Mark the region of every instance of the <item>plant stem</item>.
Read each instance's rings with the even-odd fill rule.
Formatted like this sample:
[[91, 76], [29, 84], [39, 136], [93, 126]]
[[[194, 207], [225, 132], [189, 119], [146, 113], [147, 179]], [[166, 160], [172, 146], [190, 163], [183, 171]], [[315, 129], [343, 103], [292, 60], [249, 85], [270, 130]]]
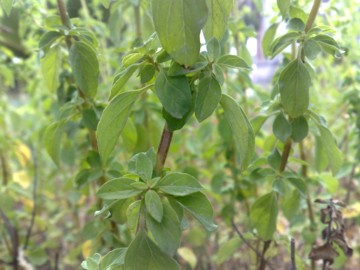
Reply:
[[259, 251], [250, 244], [237, 227], [233, 219], [231, 221], [232, 225], [235, 230], [235, 231], [241, 239], [250, 249], [254, 251], [256, 255], [260, 258], [267, 264], [268, 264], [269, 268], [273, 270], [272, 266], [269, 263], [264, 257], [263, 259], [263, 255], [259, 253]]
[[157, 152], [157, 157], [155, 169], [155, 173], [157, 176], [161, 176], [162, 172], [167, 156], [170, 146], [172, 140], [173, 132], [168, 130], [167, 124], [165, 124], [160, 141]]
[[8, 166], [6, 158], [3, 151], [2, 153], [1, 151], [0, 155], [0, 159], [2, 171], [3, 179], [3, 186], [6, 186], [8, 182], [9, 177], [9, 173]]
[[311, 29], [314, 22], [318, 13], [319, 8], [321, 3], [321, 0], [314, 0], [312, 8], [307, 21], [305, 28], [305, 33], [306, 33]]
[[71, 25], [69, 17], [66, 10], [66, 6], [63, 0], [57, 0], [57, 5], [61, 20], [62, 24], [68, 28], [69, 30], [71, 27]]
[[291, 238], [291, 246], [290, 244], [291, 249], [290, 247], [291, 253], [291, 270], [297, 270], [296, 264], [295, 253], [295, 239], [293, 238]]
[[136, 6], [134, 6], [135, 23], [136, 31], [136, 37], [137, 39], [141, 39], [142, 36], [141, 21], [140, 6], [138, 5]]
[[27, 233], [25, 238], [24, 249], [25, 250], [27, 249], [28, 245], [31, 235], [35, 220], [36, 214], [36, 209], [37, 193], [38, 173], [38, 169], [37, 158], [35, 150], [31, 146], [32, 151], [33, 161], [33, 171], [34, 169], [33, 175], [34, 173], [33, 180], [33, 207], [31, 215], [31, 219], [30, 224], [28, 228]]
[[279, 168], [279, 172], [281, 173], [285, 170], [289, 156], [291, 149], [292, 144], [291, 139], [288, 139], [284, 146], [284, 147], [281, 158], [281, 162]]
[[264, 244], [262, 253], [261, 258], [259, 269], [260, 270], [265, 270], [266, 266], [266, 261], [265, 256], [266, 252], [270, 246], [271, 242], [271, 240], [267, 240], [269, 241], [265, 241]]

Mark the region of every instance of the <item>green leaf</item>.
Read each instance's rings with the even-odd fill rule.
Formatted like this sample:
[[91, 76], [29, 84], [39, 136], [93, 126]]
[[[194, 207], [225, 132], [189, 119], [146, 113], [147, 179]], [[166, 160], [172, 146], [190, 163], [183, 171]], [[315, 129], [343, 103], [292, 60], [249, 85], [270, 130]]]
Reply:
[[321, 125], [317, 125], [320, 132], [320, 136], [319, 138], [321, 141], [324, 148], [333, 174], [337, 173], [341, 167], [343, 160], [343, 156], [340, 150], [337, 145], [333, 136], [329, 129]]
[[163, 252], [167, 253], [168, 255], [173, 256], [180, 244], [181, 230], [180, 226], [180, 222], [176, 213], [171, 207], [168, 203], [164, 203], [164, 213], [161, 223], [157, 222], [150, 214], [147, 215], [146, 220], [146, 224], [148, 228], [154, 237], [156, 242]]
[[181, 129], [187, 122], [189, 120], [193, 113], [193, 108], [180, 119], [175, 118], [172, 116], [164, 109], [162, 111], [163, 116], [166, 121], [169, 131], [173, 131]]
[[339, 47], [337, 42], [331, 37], [327, 35], [320, 34], [310, 39], [316, 41], [319, 46], [326, 52], [332, 55], [334, 55], [338, 53], [339, 51]]
[[315, 59], [317, 55], [321, 52], [321, 48], [319, 44], [315, 40], [309, 39], [310, 40], [305, 40], [304, 45], [304, 50], [305, 56], [311, 60]]
[[195, 115], [198, 121], [200, 122], [204, 120], [210, 116], [216, 108], [221, 99], [221, 88], [219, 84], [216, 79], [212, 76], [208, 76], [201, 79], [198, 86], [198, 89], [195, 100]]
[[84, 261], [81, 264], [81, 265], [84, 269], [91, 270], [98, 270], [99, 268], [99, 264], [101, 259], [101, 255], [97, 253], [95, 253], [95, 254], [89, 257]]
[[127, 121], [131, 108], [131, 107], [137, 98], [145, 89], [139, 89], [141, 90], [128, 91], [120, 94], [110, 101], [108, 105], [104, 110], [101, 116], [96, 132], [99, 150], [100, 155], [105, 162], [112, 152], [121, 133]]
[[162, 221], [163, 215], [163, 205], [161, 199], [157, 193], [153, 190], [148, 190], [145, 195], [145, 203], [147, 212], [158, 222], [160, 223]]
[[286, 142], [289, 137], [291, 136], [292, 132], [292, 127], [291, 125], [285, 117], [283, 113], [279, 113], [281, 114], [278, 114], [273, 123], [272, 129], [274, 134], [280, 141], [285, 142]]
[[13, 3], [15, 1], [11, 0], [1, 0], [1, 5], [7, 16], [11, 16], [10, 15], [12, 9]]
[[166, 75], [164, 71], [161, 71], [157, 77], [155, 84], [155, 92], [162, 104], [165, 109], [171, 116], [175, 118], [180, 119], [191, 109], [192, 105], [192, 97], [190, 87], [187, 78], [184, 76], [174, 77], [170, 77]]
[[268, 156], [267, 160], [269, 164], [274, 170], [278, 170], [280, 166], [281, 162], [281, 156], [277, 148], [274, 148], [270, 155]]
[[301, 193], [296, 189], [295, 188], [292, 192], [285, 196], [283, 198], [281, 202], [281, 207], [286, 218], [290, 221], [299, 214], [298, 213], [298, 212], [301, 206], [301, 202], [302, 198]]
[[300, 59], [296, 59], [289, 63], [284, 69], [281, 73], [279, 79], [279, 86], [281, 101], [284, 110], [288, 113], [290, 117], [294, 118], [298, 117], [302, 115], [307, 111], [309, 104], [309, 88], [311, 84], [311, 78], [307, 69]]
[[146, 64], [142, 66], [140, 72], [140, 80], [141, 84], [144, 84], [148, 82], [154, 77], [155, 73], [155, 67], [151, 64]]
[[210, 203], [204, 194], [198, 192], [182, 197], [175, 197], [176, 201], [186, 210], [192, 215], [204, 226], [206, 230], [211, 231], [215, 230], [217, 227], [217, 225], [213, 223], [213, 211]]
[[163, 47], [172, 57], [175, 61], [182, 65], [189, 66], [197, 61], [200, 49], [200, 32], [207, 19], [208, 11], [205, 0], [179, 0], [175, 1], [161, 0], [152, 0], [152, 8], [153, 20], [157, 34]]
[[299, 18], [304, 22], [306, 22], [308, 19], [308, 14], [304, 12], [305, 11], [301, 8], [299, 8], [293, 5], [291, 5], [289, 10], [289, 14], [291, 18]]
[[306, 184], [304, 180], [300, 178], [299, 178], [290, 177], [286, 179], [300, 192], [303, 197], [306, 197], [307, 195], [307, 188]]
[[217, 59], [216, 63], [223, 67], [232, 68], [237, 68], [251, 70], [251, 66], [250, 68], [247, 63], [241, 58], [235, 55], [224, 55]]
[[245, 114], [240, 107], [233, 98], [223, 94], [222, 98], [220, 103], [224, 110], [225, 117], [231, 128], [235, 142], [236, 148], [240, 155], [240, 164], [242, 169], [246, 168], [250, 162], [255, 148], [255, 142], [254, 133], [250, 124]]
[[278, 205], [276, 196], [276, 192], [271, 192], [257, 199], [251, 208], [250, 215], [251, 220], [258, 233], [261, 238], [265, 241], [271, 240], [276, 229], [276, 225], [278, 212]]
[[236, 252], [240, 247], [242, 244], [242, 240], [238, 237], [237, 236], [231, 239], [226, 242], [221, 246], [220, 247], [215, 256], [215, 260], [218, 265], [219, 265], [230, 259], [232, 257], [233, 257]]
[[122, 64], [126, 67], [128, 67], [136, 63], [141, 59], [142, 59], [144, 55], [141, 53], [131, 53], [123, 57], [122, 62]]
[[101, 186], [97, 192], [97, 196], [103, 199], [107, 200], [111, 200], [115, 199], [116, 200], [129, 198], [137, 195], [141, 193], [142, 191], [132, 186], [132, 184], [136, 182], [135, 181], [129, 178], [122, 177], [120, 178], [112, 179]]
[[274, 23], [267, 29], [263, 37], [262, 42], [262, 47], [264, 55], [264, 56], [268, 57], [272, 55], [271, 45], [274, 39], [279, 23]]
[[41, 63], [41, 67], [42, 75], [45, 81], [45, 83], [47, 87], [50, 92], [55, 93], [59, 83], [59, 78], [58, 80], [59, 72], [61, 51], [60, 50], [60, 46], [55, 46], [48, 50], [40, 61]]
[[219, 41], [214, 37], [212, 37], [207, 43], [206, 45], [207, 49], [208, 56], [210, 61], [213, 61], [220, 56], [221, 52], [221, 47]]
[[116, 248], [105, 255], [102, 259], [100, 265], [100, 269], [107, 270], [109, 270], [116, 266], [120, 266], [124, 264], [124, 261], [127, 250], [127, 248]]
[[206, 22], [204, 29], [203, 29], [206, 40], [210, 40], [213, 36], [218, 40], [222, 40], [225, 33], [229, 16], [232, 9], [233, 4], [233, 0], [206, 0], [207, 5], [209, 9], [209, 16]]
[[141, 64], [134, 64], [119, 72], [121, 73], [117, 74], [113, 85], [110, 92], [110, 96], [109, 99], [111, 99], [124, 91], [124, 87], [128, 81]]
[[308, 123], [306, 118], [302, 116], [299, 117], [292, 120], [294, 121], [291, 122], [292, 132], [291, 136], [292, 138], [295, 142], [299, 142], [303, 140], [308, 134], [309, 128]]
[[291, 18], [287, 24], [287, 29], [295, 31], [304, 31], [305, 27], [305, 25], [303, 21], [301, 19], [297, 18], [292, 18], [292, 20]]
[[189, 67], [185, 67], [181, 65], [176, 62], [173, 62], [170, 67], [167, 73], [168, 76], [178, 76], [195, 73], [200, 71], [204, 69], [209, 63], [206, 61], [200, 61], [202, 62], [197, 62], [193, 64], [193, 65]]
[[339, 183], [338, 179], [334, 177], [329, 173], [323, 173], [318, 177], [321, 184], [327, 189], [330, 194], [333, 194], [337, 192], [339, 188]]
[[42, 49], [46, 49], [50, 47], [57, 39], [63, 36], [60, 32], [56, 31], [49, 31], [45, 33], [41, 36], [39, 43], [39, 48]]
[[126, 211], [127, 222], [127, 226], [131, 231], [135, 231], [136, 230], [139, 218], [140, 208], [141, 210], [141, 205], [142, 201], [141, 200], [137, 200], [129, 205]]
[[158, 188], [162, 191], [168, 194], [176, 196], [185, 196], [199, 191], [203, 189], [202, 188], [197, 179], [192, 176], [188, 174], [182, 173], [169, 173], [164, 177], [160, 180], [156, 186], [156, 188]]
[[80, 41], [73, 41], [70, 50], [69, 55], [69, 59], [70, 63], [76, 83], [86, 96], [91, 97], [91, 98], [95, 96], [97, 91], [98, 86], [99, 72], [99, 65], [96, 53], [87, 43]]
[[271, 49], [271, 55], [273, 58], [279, 53], [283, 50], [293, 42], [297, 40], [300, 36], [301, 34], [297, 32], [289, 32], [284, 35], [279, 37], [275, 39], [271, 45], [270, 51]]
[[316, 139], [315, 148], [315, 166], [317, 171], [320, 172], [324, 171], [326, 168], [328, 164], [328, 160], [326, 151], [322, 141], [321, 136], [316, 136], [315, 139]]
[[289, 10], [291, 1], [289, 0], [277, 0], [277, 4], [281, 14], [283, 18], [285, 18], [288, 11]]
[[129, 172], [133, 173], [137, 175], [144, 180], [148, 181], [152, 178], [153, 166], [153, 164], [151, 160], [146, 154], [147, 153], [138, 153], [131, 158], [128, 166]]
[[55, 163], [55, 164], [59, 166], [60, 161], [61, 145], [61, 139], [64, 132], [65, 121], [61, 121], [59, 122], [55, 122], [51, 124], [51, 125], [47, 127], [44, 133], [44, 144], [47, 151], [50, 156]]
[[125, 258], [125, 270], [137, 270], [141, 269], [154, 270], [180, 270], [179, 266], [175, 260], [162, 251], [160, 249], [147, 235], [142, 229], [131, 243], [126, 253]]

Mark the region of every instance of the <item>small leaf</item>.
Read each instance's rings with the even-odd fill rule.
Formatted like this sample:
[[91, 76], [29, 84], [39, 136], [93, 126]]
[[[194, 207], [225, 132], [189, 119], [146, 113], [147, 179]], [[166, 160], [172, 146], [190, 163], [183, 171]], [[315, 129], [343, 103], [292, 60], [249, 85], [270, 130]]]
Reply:
[[190, 108], [192, 109], [181, 118], [182, 119], [175, 118], [168, 113], [165, 109], [162, 110], [162, 114], [164, 118], [166, 121], [169, 131], [173, 131], [181, 129], [188, 121], [193, 114], [193, 108]]
[[227, 23], [233, 4], [233, 0], [207, 0], [206, 2], [209, 9], [209, 16], [206, 22], [204, 29], [203, 29], [206, 40], [208, 40], [213, 37], [221, 41], [226, 31]]
[[147, 235], [142, 229], [137, 235], [128, 248], [125, 257], [125, 270], [137, 270], [141, 269], [154, 270], [180, 270], [179, 266], [175, 260], [162, 251], [160, 249]]
[[74, 41], [71, 46], [69, 54], [69, 59], [70, 63], [76, 83], [84, 93], [87, 96], [91, 98], [95, 96], [97, 91], [98, 86], [99, 70], [99, 65], [96, 53], [87, 43], [80, 41]]
[[277, 4], [281, 14], [283, 18], [285, 18], [290, 6], [291, 1], [289, 0], [277, 0]]
[[214, 37], [212, 37], [207, 43], [206, 45], [208, 56], [210, 60], [210, 61], [214, 61], [220, 55], [221, 51], [221, 47], [219, 41]]
[[136, 230], [139, 218], [139, 215], [141, 207], [141, 200], [137, 200], [129, 205], [126, 211], [127, 222], [127, 226], [131, 231], [135, 231]]
[[97, 196], [103, 199], [108, 200], [116, 200], [129, 198], [137, 195], [141, 193], [143, 191], [138, 189], [137, 189], [130, 184], [136, 183], [135, 182], [135, 181], [129, 178], [122, 177], [120, 178], [112, 179], [101, 186], [97, 192]]
[[297, 32], [289, 32], [284, 35], [279, 37], [275, 39], [271, 45], [271, 55], [273, 58], [279, 53], [282, 51], [293, 42], [297, 40], [300, 36], [301, 34]]
[[211, 231], [215, 230], [217, 227], [217, 225], [213, 223], [213, 211], [210, 203], [204, 194], [198, 192], [182, 197], [175, 197], [176, 201], [186, 210], [191, 214], [204, 226], [206, 230]]
[[128, 91], [120, 94], [110, 101], [108, 105], [104, 110], [101, 116], [96, 132], [99, 150], [99, 152], [103, 160], [106, 161], [112, 152], [121, 133], [127, 121], [130, 111], [132, 105], [140, 94], [145, 90], [141, 89], [140, 90]]
[[158, 222], [160, 223], [162, 221], [163, 215], [163, 205], [161, 200], [159, 196], [156, 192], [152, 190], [148, 190], [145, 195], [145, 203], [147, 212]]
[[281, 101], [285, 111], [289, 114], [290, 117], [294, 118], [298, 117], [302, 115], [307, 111], [309, 104], [309, 88], [311, 84], [311, 78], [305, 66], [300, 59], [296, 59], [289, 63], [284, 69], [281, 73], [279, 79], [279, 86]]
[[308, 134], [309, 128], [308, 123], [306, 118], [302, 116], [299, 117], [292, 120], [294, 121], [291, 122], [292, 132], [291, 136], [294, 141], [296, 142], [300, 142], [304, 139], [305, 139]]
[[47, 151], [50, 156], [55, 163], [59, 166], [61, 145], [61, 140], [64, 130], [65, 121], [60, 121], [60, 122], [56, 122], [47, 127], [44, 133], [44, 144]]
[[63, 36], [60, 32], [56, 31], [47, 31], [49, 32], [45, 32], [41, 37], [39, 43], [39, 48], [42, 49], [47, 49], [58, 39]]
[[134, 64], [119, 72], [121, 73], [117, 74], [114, 82], [110, 92], [110, 96], [109, 99], [111, 99], [124, 91], [124, 87], [128, 81], [141, 64]]
[[173, 256], [180, 244], [181, 230], [180, 226], [180, 222], [176, 213], [171, 207], [168, 203], [164, 203], [164, 212], [163, 217], [161, 222], [156, 221], [150, 214], [147, 215], [146, 222], [148, 228], [154, 237], [156, 242], [163, 252], [167, 253], [168, 255]]
[[271, 192], [257, 199], [251, 208], [250, 215], [251, 220], [258, 233], [261, 238], [265, 241], [271, 240], [276, 229], [276, 225], [278, 212], [278, 206], [277, 202], [276, 193]]
[[285, 196], [283, 198], [281, 202], [281, 207], [286, 218], [290, 221], [295, 217], [295, 219], [298, 214], [298, 212], [301, 206], [302, 198], [302, 196], [300, 192], [296, 189], [295, 188], [292, 192]]
[[170, 54], [175, 61], [182, 65], [190, 66], [197, 61], [200, 49], [200, 32], [207, 19], [208, 11], [205, 0], [181, 0], [177, 1], [159, 0], [152, 0], [152, 12], [154, 25], [163, 48]]
[[304, 180], [300, 178], [298, 178], [290, 177], [286, 179], [300, 192], [300, 194], [304, 197], [308, 196], [307, 195], [307, 188], [306, 184]]
[[150, 180], [152, 177], [153, 168], [153, 164], [152, 162], [145, 153], [138, 153], [131, 158], [129, 162], [128, 169], [129, 167], [129, 172], [133, 173], [137, 175], [141, 178], [146, 181]]
[[274, 39], [279, 23], [274, 23], [276, 24], [272, 24], [266, 31], [263, 37], [262, 42], [262, 47], [264, 55], [267, 57], [271, 56], [272, 52], [271, 49], [271, 45]]
[[316, 41], [318, 45], [322, 48], [322, 50], [332, 55], [336, 55], [340, 52], [338, 43], [331, 37], [327, 35], [320, 34], [310, 39]]
[[304, 50], [305, 56], [311, 60], [315, 59], [320, 52], [321, 52], [321, 48], [317, 42], [317, 41], [311, 39], [304, 41]]
[[278, 114], [273, 123], [272, 129], [274, 134], [280, 141], [285, 142], [286, 142], [289, 137], [291, 136], [292, 132], [292, 127], [288, 121], [283, 114], [284, 113], [279, 113], [281, 114]]
[[142, 59], [144, 55], [141, 53], [131, 53], [123, 57], [122, 62], [122, 64], [126, 67], [128, 67], [136, 63], [141, 59]]
[[222, 245], [220, 247], [215, 256], [216, 259], [215, 260], [218, 265], [219, 265], [230, 259], [236, 252], [240, 247], [242, 244], [242, 240], [238, 237], [237, 236], [229, 240]]
[[220, 102], [224, 110], [225, 117], [231, 128], [234, 138], [237, 149], [240, 155], [240, 164], [243, 170], [247, 167], [251, 160], [253, 153], [254, 153], [255, 143], [254, 133], [250, 124], [245, 114], [235, 100], [228, 96], [223, 94]]
[[337, 173], [341, 167], [343, 160], [343, 156], [340, 150], [337, 145], [333, 136], [329, 129], [321, 125], [317, 125], [320, 132], [320, 136], [319, 138], [322, 142], [324, 148], [333, 174]]
[[201, 79], [199, 83], [198, 88], [197, 94], [195, 100], [195, 115], [198, 121], [200, 122], [204, 120], [210, 116], [216, 108], [221, 99], [221, 88], [219, 84], [216, 79], [212, 76], [208, 76]]
[[168, 194], [176, 196], [185, 196], [199, 191], [203, 189], [202, 188], [200, 184], [198, 183], [197, 179], [192, 176], [188, 174], [182, 173], [169, 173], [159, 181], [156, 187], [160, 189], [162, 191]]
[[143, 65], [140, 71], [140, 80], [141, 84], [144, 84], [148, 82], [154, 77], [155, 73], [155, 67], [151, 64], [146, 64], [144, 65]]
[[164, 71], [161, 71], [157, 77], [155, 85], [155, 94], [157, 95], [166, 111], [175, 118], [180, 119], [191, 109], [192, 103], [192, 99], [190, 87], [187, 78], [184, 76], [174, 77], [170, 77], [166, 75]]
[[125, 255], [127, 251], [127, 248], [118, 248], [114, 249], [105, 255], [102, 259], [100, 265], [100, 269], [112, 269], [112, 267], [119, 266], [123, 265], [124, 263]]
[[50, 92], [55, 93], [57, 88], [59, 84], [59, 80], [58, 78], [59, 74], [59, 70], [61, 58], [60, 46], [55, 46], [50, 49], [45, 53], [44, 57], [40, 59], [41, 65], [41, 69], [44, 80], [47, 87]]
[[224, 67], [233, 68], [237, 68], [242, 69], [251, 70], [251, 67], [249, 67], [245, 60], [235, 55], [224, 55], [217, 59], [216, 63], [221, 66]]
[[305, 25], [303, 21], [301, 19], [297, 18], [294, 18], [290, 19], [290, 20], [287, 25], [287, 29], [295, 31], [300, 31], [298, 32], [304, 31], [305, 27]]

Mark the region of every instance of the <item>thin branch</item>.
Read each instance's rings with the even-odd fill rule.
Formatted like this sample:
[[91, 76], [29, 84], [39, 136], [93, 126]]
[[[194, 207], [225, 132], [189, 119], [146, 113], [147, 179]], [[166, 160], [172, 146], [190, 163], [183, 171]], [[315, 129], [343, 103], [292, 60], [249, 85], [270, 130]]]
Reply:
[[261, 259], [260, 263], [259, 270], [265, 270], [267, 264], [268, 264], [265, 258], [265, 255], [267, 251], [271, 244], [271, 240], [269, 240], [264, 242], [263, 250], [261, 255]]
[[6, 158], [3, 151], [2, 153], [1, 151], [0, 155], [0, 159], [2, 171], [3, 179], [3, 184], [4, 186], [7, 185], [9, 177], [9, 173], [8, 166]]
[[268, 265], [271, 270], [275, 270], [271, 265], [263, 256], [257, 249], [252, 246], [242, 234], [238, 228], [237, 227], [233, 219], [232, 218], [231, 222], [234, 229], [243, 242], [257, 255], [257, 257], [261, 258], [261, 261]]
[[28, 246], [31, 235], [35, 220], [36, 216], [37, 193], [38, 177], [38, 166], [36, 150], [31, 145], [31, 149], [33, 160], [33, 207], [31, 215], [31, 219], [30, 224], [27, 231], [26, 238], [25, 236], [24, 250], [26, 250]]
[[158, 148], [157, 153], [157, 159], [156, 163], [155, 170], [156, 175], [161, 176], [162, 172], [167, 156], [170, 146], [172, 140], [173, 132], [168, 130], [167, 124], [165, 124], [161, 138]]
[[19, 268], [18, 259], [19, 241], [18, 237], [18, 233], [16, 229], [11, 223], [9, 219], [4, 212], [0, 208], [0, 216], [3, 220], [6, 228], [10, 237], [12, 244], [12, 256], [13, 260], [12, 264], [13, 266], [13, 270], [18, 270]]
[[314, 0], [312, 8], [307, 21], [305, 29], [305, 33], [306, 33], [311, 29], [314, 22], [318, 13], [319, 8], [321, 3], [321, 0]]
[[297, 270], [296, 264], [295, 253], [295, 242], [294, 238], [291, 238], [290, 248], [291, 254], [291, 270]]

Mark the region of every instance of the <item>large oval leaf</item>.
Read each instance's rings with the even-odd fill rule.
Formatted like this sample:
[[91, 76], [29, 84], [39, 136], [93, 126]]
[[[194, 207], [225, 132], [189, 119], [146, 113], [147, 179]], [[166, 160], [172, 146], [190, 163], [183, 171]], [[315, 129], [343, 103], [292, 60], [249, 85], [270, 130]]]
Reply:
[[107, 182], [101, 186], [97, 192], [97, 196], [98, 196], [103, 199], [108, 200], [117, 200], [124, 199], [132, 197], [141, 193], [142, 191], [133, 186], [133, 184], [137, 182], [129, 178], [121, 177], [123, 178], [119, 178], [113, 179]]
[[199, 122], [203, 121], [211, 115], [216, 108], [221, 98], [221, 86], [213, 76], [209, 76], [201, 79], [198, 86], [198, 90], [195, 101], [195, 115]]
[[161, 71], [158, 76], [155, 83], [155, 92], [162, 104], [165, 109], [169, 114], [175, 118], [180, 119], [191, 109], [192, 105], [192, 99], [190, 87], [187, 79], [185, 76], [171, 77], [166, 75], [164, 71]]
[[233, 5], [233, 0], [206, 0], [207, 5], [209, 9], [209, 16], [204, 28], [204, 34], [207, 41], [213, 37], [219, 40], [223, 38], [226, 28], [228, 19]]
[[245, 114], [240, 107], [233, 98], [223, 94], [220, 102], [224, 110], [225, 117], [231, 128], [236, 146], [237, 151], [239, 151], [240, 157], [240, 163], [242, 168], [245, 169], [248, 165], [251, 159], [254, 152], [255, 144], [254, 132]]
[[154, 270], [178, 270], [179, 266], [175, 260], [162, 251], [160, 249], [147, 235], [142, 229], [131, 243], [126, 253], [125, 258], [125, 270], [137, 270], [141, 269]]
[[276, 195], [273, 191], [256, 200], [254, 204], [252, 205], [250, 215], [251, 220], [259, 235], [264, 241], [271, 240], [274, 232], [275, 232], [278, 212], [278, 205]]
[[110, 101], [109, 105], [108, 105], [103, 112], [98, 125], [96, 134], [98, 143], [99, 151], [100, 155], [105, 162], [109, 156], [112, 152], [121, 133], [127, 121], [130, 111], [132, 105], [140, 94], [145, 90], [143, 89], [137, 90], [124, 92], [120, 94]]
[[99, 70], [99, 65], [95, 50], [86, 43], [81, 41], [74, 41], [71, 46], [69, 56], [70, 63], [76, 83], [84, 94], [89, 97], [94, 97], [96, 94], [98, 86]]
[[196, 62], [200, 49], [200, 32], [207, 19], [208, 13], [208, 9], [204, 0], [152, 0], [152, 9], [153, 19], [156, 31], [163, 47], [173, 58], [177, 62], [182, 65], [189, 66]]
[[203, 189], [202, 188], [197, 179], [192, 176], [188, 174], [182, 173], [169, 173], [164, 177], [160, 180], [156, 186], [158, 188], [162, 191], [168, 194], [176, 196], [185, 196], [199, 191]]
[[289, 114], [290, 117], [294, 118], [298, 117], [302, 115], [307, 111], [309, 104], [309, 88], [311, 84], [311, 78], [307, 69], [300, 59], [296, 59], [289, 63], [281, 73], [279, 79], [279, 86], [281, 101], [285, 111]]

